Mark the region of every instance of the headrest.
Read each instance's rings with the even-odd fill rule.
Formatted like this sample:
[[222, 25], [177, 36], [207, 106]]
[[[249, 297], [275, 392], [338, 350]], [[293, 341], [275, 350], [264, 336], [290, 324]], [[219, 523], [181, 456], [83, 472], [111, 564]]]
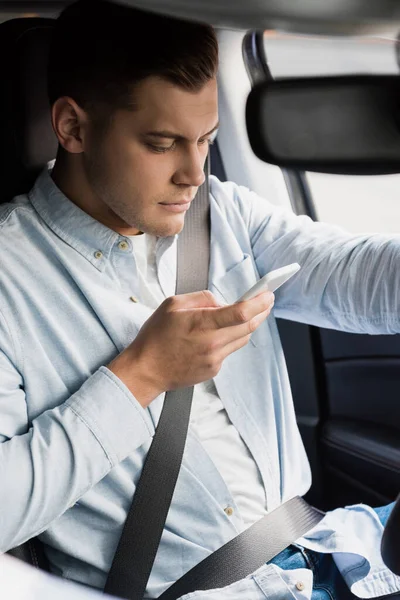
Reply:
[[57, 149], [57, 140], [51, 126], [50, 109], [47, 94], [47, 65], [49, 48], [54, 20], [42, 18], [21, 18], [11, 20], [0, 24], [0, 59], [2, 63], [0, 85], [0, 202], [10, 201], [15, 195], [29, 191], [40, 170], [51, 160], [55, 158]]

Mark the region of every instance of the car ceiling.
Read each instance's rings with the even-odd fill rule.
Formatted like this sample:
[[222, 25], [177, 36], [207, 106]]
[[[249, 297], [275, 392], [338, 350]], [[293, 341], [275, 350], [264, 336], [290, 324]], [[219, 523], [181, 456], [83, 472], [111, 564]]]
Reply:
[[[400, 29], [400, 4], [397, 0], [245, 0], [194, 0], [117, 0], [123, 4], [134, 6], [183, 18], [208, 22], [217, 27], [240, 29], [275, 29], [303, 33], [348, 35], [367, 34], [392, 33]], [[40, 0], [34, 1], [14, 0], [0, 3], [0, 11], [55, 12], [70, 2], [66, 1]]]

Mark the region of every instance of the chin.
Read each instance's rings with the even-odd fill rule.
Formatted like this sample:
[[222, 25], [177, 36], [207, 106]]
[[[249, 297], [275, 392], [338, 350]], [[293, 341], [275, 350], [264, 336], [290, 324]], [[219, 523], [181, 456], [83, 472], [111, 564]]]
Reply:
[[151, 235], [155, 235], [157, 237], [168, 237], [173, 236], [180, 233], [183, 229], [184, 225], [184, 219], [180, 222], [173, 223], [153, 224], [146, 226], [142, 226], [141, 230]]

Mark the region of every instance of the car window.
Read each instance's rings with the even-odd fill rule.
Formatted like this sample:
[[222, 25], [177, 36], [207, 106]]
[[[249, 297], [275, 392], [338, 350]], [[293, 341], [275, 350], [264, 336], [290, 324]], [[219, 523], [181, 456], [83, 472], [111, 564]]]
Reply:
[[[394, 36], [380, 37], [363, 37], [353, 38], [298, 35], [285, 34], [273, 31], [265, 31], [264, 42], [268, 64], [273, 78], [334, 75], [365, 74], [399, 74], [399, 68], [396, 55], [397, 42]], [[319, 220], [337, 224], [352, 232], [367, 232], [400, 233], [400, 204], [398, 200], [400, 187], [400, 174], [380, 176], [348, 176], [313, 173], [306, 174], [317, 216]]]

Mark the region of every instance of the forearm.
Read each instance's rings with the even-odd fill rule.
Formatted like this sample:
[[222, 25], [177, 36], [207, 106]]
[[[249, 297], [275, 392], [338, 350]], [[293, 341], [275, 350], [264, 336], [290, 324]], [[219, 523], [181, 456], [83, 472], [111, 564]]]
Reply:
[[333, 328], [356, 333], [381, 334], [392, 334], [400, 332], [400, 318], [399, 314], [400, 294], [400, 239], [378, 236], [360, 237], [341, 235], [327, 243], [315, 243], [314, 251], [304, 251], [303, 261], [299, 250], [299, 262], [302, 262], [302, 271], [296, 280], [282, 287], [276, 298], [276, 315], [323, 327]]
[[44, 413], [34, 420], [28, 433], [16, 436], [0, 444], [0, 551], [5, 551], [42, 532], [71, 506], [87, 491], [96, 484], [116, 465], [152, 436], [154, 432], [150, 419], [123, 384], [105, 367], [101, 368], [91, 376], [78, 391], [60, 406]]

